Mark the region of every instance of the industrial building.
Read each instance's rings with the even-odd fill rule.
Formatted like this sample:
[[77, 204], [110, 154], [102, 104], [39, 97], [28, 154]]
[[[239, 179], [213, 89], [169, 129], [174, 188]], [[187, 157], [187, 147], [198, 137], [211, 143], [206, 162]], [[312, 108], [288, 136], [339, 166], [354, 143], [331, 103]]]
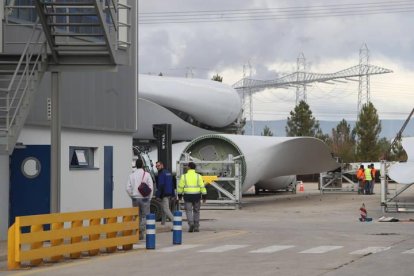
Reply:
[[137, 2], [132, 0], [104, 1], [97, 0], [67, 1], [18, 1], [0, 1], [0, 14], [2, 21], [0, 25], [0, 142], [0, 240], [7, 239], [7, 228], [17, 215], [26, 215], [53, 212], [60, 212], [130, 206], [130, 201], [125, 191], [126, 176], [131, 172], [131, 157], [132, 135], [137, 129], [137, 67], [136, 30]]

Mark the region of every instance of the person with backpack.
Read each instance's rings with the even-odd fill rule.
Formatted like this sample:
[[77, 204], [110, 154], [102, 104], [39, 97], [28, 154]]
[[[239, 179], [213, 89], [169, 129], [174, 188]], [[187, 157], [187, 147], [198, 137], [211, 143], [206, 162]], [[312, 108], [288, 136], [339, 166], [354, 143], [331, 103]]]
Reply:
[[151, 199], [153, 195], [153, 183], [151, 175], [143, 169], [143, 161], [140, 159], [136, 159], [136, 169], [133, 173], [129, 175], [126, 190], [132, 201], [132, 207], [139, 207], [139, 239], [142, 240], [144, 239], [144, 235], [146, 228], [146, 215], [150, 213], [150, 205]]

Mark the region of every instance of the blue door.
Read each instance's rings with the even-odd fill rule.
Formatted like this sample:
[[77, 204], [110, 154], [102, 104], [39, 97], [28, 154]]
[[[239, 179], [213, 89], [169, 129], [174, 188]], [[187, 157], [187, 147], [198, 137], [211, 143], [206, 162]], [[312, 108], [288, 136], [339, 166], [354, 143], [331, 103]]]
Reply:
[[104, 207], [105, 209], [109, 209], [113, 208], [113, 147], [111, 146], [105, 146], [104, 149]]
[[45, 214], [50, 213], [50, 145], [28, 145], [24, 148], [15, 148], [11, 156], [10, 165], [10, 204], [9, 225], [13, 224], [16, 216], [32, 215], [39, 214]]

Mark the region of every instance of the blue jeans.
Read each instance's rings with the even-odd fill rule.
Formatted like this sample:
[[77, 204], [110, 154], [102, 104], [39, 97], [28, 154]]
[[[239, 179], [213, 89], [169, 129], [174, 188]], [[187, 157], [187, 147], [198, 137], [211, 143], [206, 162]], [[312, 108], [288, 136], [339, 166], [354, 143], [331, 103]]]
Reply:
[[144, 236], [143, 235], [146, 229], [146, 215], [150, 213], [150, 198], [132, 198], [132, 203], [133, 207], [139, 207], [139, 222], [140, 232], [140, 236]]
[[371, 185], [372, 180], [366, 180], [365, 183], [365, 194], [370, 194], [371, 188], [372, 183]]

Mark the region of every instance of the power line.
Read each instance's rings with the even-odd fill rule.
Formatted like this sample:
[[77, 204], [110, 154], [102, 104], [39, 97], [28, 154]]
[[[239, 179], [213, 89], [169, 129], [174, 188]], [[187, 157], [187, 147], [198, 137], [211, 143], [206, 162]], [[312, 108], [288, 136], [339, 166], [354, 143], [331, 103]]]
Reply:
[[262, 12], [268, 13], [273, 11], [277, 11], [281, 12], [302, 10], [306, 11], [313, 10], [324, 10], [332, 8], [340, 9], [351, 8], [372, 7], [389, 6], [393, 6], [399, 3], [403, 5], [408, 5], [412, 4], [412, 0], [406, 0], [404, 1], [396, 1], [392, 2], [388, 1], [382, 2], [352, 3], [344, 4], [331, 4], [307, 6], [293, 6], [289, 7], [267, 8], [245, 9], [212, 10], [190, 11], [176, 11], [154, 12], [144, 12], [138, 13], [141, 17], [160, 16], [164, 16], [169, 14], [173, 16], [192, 15], [208, 14], [213, 15], [222, 14], [255, 13]]
[[414, 3], [411, 1], [399, 1], [397, 2], [363, 3], [361, 4], [348, 4], [349, 7], [344, 7], [344, 5], [330, 5], [320, 6], [298, 7], [245, 10], [204, 11], [196, 12], [179, 12], [172, 14], [168, 12], [153, 13], [149, 15], [143, 14], [139, 14], [139, 24], [152, 24], [175, 23], [201, 23], [224, 22], [240, 21], [269, 20], [294, 19], [309, 18], [332, 17], [381, 14], [414, 12]]

